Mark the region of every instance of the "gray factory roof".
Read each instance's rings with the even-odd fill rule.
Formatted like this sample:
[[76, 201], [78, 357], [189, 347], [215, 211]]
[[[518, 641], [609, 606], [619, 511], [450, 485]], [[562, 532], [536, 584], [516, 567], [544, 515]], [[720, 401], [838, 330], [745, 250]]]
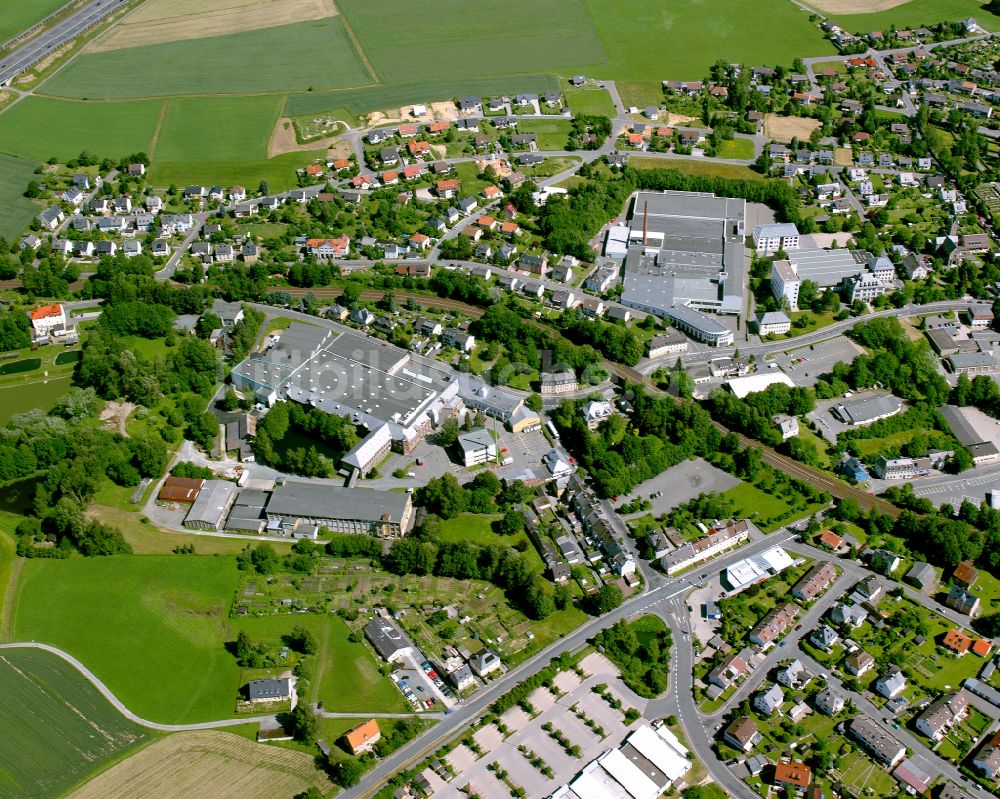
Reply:
[[283, 485], [275, 486], [266, 510], [268, 516], [275, 516], [323, 519], [344, 519], [368, 521], [389, 521], [400, 523], [410, 500], [409, 494], [363, 489], [351, 489], [310, 483], [287, 481]]
[[257, 387], [273, 390], [296, 401], [336, 414], [359, 411], [384, 421], [408, 422], [450, 381], [450, 376], [442, 370], [411, 362], [409, 353], [373, 338], [349, 332], [336, 334], [326, 329], [294, 324], [282, 336], [282, 340], [264, 355], [248, 358], [233, 369], [236, 375], [247, 379]]
[[898, 412], [902, 404], [899, 399], [891, 395], [881, 395], [874, 397], [869, 397], [844, 403], [841, 407], [844, 413], [853, 424], [863, 424]]
[[742, 199], [718, 197], [710, 193], [669, 191], [667, 192], [641, 192], [636, 195], [633, 202], [633, 215], [641, 218], [645, 210], [651, 220], [655, 216], [675, 216], [713, 220], [726, 219], [734, 221], [744, 219], [746, 209], [746, 201]]
[[730, 332], [728, 327], [713, 317], [689, 307], [681, 305], [670, 307], [668, 314], [672, 319], [688, 324], [709, 335], [718, 335]]
[[225, 480], [206, 480], [185, 519], [185, 524], [192, 522], [199, 522], [218, 526], [228, 510], [237, 489], [236, 484]]
[[789, 255], [789, 260], [794, 266], [800, 280], [809, 280], [823, 287], [836, 286], [845, 278], [859, 274], [864, 271], [870, 255], [865, 251], [855, 251], [844, 249], [836, 250], [799, 250]]

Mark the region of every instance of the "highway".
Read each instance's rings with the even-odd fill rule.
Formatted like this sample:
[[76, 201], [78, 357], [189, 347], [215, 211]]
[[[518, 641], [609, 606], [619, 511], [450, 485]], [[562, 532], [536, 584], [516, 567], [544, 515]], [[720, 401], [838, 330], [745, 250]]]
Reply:
[[29, 68], [66, 43], [126, 5], [127, 0], [96, 0], [64, 20], [42, 32], [22, 46], [5, 56], [0, 64], [0, 86], [9, 84], [14, 77]]

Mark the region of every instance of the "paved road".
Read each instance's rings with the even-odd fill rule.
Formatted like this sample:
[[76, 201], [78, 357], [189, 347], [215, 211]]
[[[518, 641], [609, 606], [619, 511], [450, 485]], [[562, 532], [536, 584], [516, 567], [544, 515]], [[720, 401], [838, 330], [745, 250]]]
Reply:
[[[961, 300], [949, 300], [919, 305], [911, 305], [879, 311], [859, 317], [851, 317], [802, 335], [786, 339], [754, 344], [744, 344], [738, 347], [700, 348], [689, 352], [681, 356], [682, 362], [687, 365], [706, 362], [713, 359], [733, 355], [738, 348], [742, 356], [754, 355], [759, 361], [767, 354], [795, 349], [825, 341], [843, 333], [860, 323], [883, 317], [903, 317], [951, 311], [959, 311], [967, 307], [970, 301], [967, 297]], [[653, 371], [668, 362], [673, 363], [674, 357], [641, 362], [640, 370], [646, 373]]]
[[[456, 707], [451, 714], [429, 731], [378, 763], [375, 768], [364, 776], [358, 785], [341, 794], [342, 799], [359, 799], [377, 790], [396, 772], [411, 765], [460, 733], [464, 727], [480, 718], [492, 702], [507, 692], [519, 681], [532, 674], [550, 660], [566, 652], [576, 651], [600, 631], [621, 620], [643, 612], [660, 600], [685, 593], [694, 586], [691, 577], [665, 579], [658, 585], [631, 599], [609, 614], [592, 619], [565, 637], [489, 684], [464, 703]], [[779, 544], [788, 534], [771, 534], [704, 567], [706, 573], [716, 574], [737, 561]], [[726, 770], [716, 769], [713, 777], [726, 785]], [[712, 767], [711, 760], [705, 764]]]
[[128, 0], [96, 0], [58, 24], [44, 31], [26, 44], [6, 56], [0, 64], [0, 85], [6, 85], [18, 74], [32, 66], [68, 41], [79, 35], [125, 5]]

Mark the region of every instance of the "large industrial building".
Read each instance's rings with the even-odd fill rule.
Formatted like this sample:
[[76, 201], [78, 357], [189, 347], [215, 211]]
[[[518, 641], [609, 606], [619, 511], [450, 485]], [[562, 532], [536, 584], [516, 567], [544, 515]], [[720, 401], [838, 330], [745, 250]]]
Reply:
[[261, 402], [270, 405], [279, 400], [292, 400], [342, 416], [350, 416], [353, 421], [373, 433], [387, 424], [394, 445], [405, 453], [411, 451], [435, 425], [451, 414], [456, 402], [459, 386], [449, 368], [414, 360], [408, 352], [377, 339], [349, 330], [335, 330], [296, 322], [292, 324], [266, 352], [253, 354], [232, 370], [232, 382], [237, 388], [252, 391]]
[[708, 313], [741, 316], [744, 311], [747, 255], [745, 249], [746, 200], [718, 197], [713, 194], [686, 192], [640, 192], [633, 199], [630, 215], [627, 252], [625, 256], [622, 304], [671, 319], [675, 325], [694, 338], [716, 345], [730, 344], [733, 340], [733, 330]]
[[385, 538], [398, 538], [409, 530], [412, 513], [411, 495], [407, 493], [338, 487], [314, 483], [287, 480], [272, 491], [264, 511], [270, 532], [278, 526], [295, 528], [302, 523], [323, 527], [334, 533], [362, 534]]

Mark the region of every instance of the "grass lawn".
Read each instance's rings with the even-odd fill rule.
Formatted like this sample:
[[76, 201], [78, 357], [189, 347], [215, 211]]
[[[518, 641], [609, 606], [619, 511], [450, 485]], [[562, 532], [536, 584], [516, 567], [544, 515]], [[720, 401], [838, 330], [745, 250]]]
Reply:
[[793, 324], [792, 328], [788, 333], [783, 336], [776, 336], [775, 339], [796, 337], [829, 325], [834, 322], [834, 312], [826, 312], [818, 314], [811, 311], [796, 311], [790, 313], [789, 316]]
[[[340, 17], [321, 19], [213, 37], [150, 45], [96, 53], [85, 52], [45, 84], [45, 93], [57, 96], [85, 98], [127, 98], [197, 94], [220, 94], [272, 92], [280, 93], [290, 89], [306, 90], [314, 86], [322, 89], [362, 86], [372, 82], [349, 38]], [[214, 124], [222, 127], [234, 121], [220, 111], [210, 115]]]
[[[128, 510], [103, 504], [92, 504], [87, 511], [90, 515], [121, 530], [124, 536], [137, 555], [164, 555], [172, 553], [175, 548], [182, 545], [193, 545], [198, 555], [236, 555], [250, 542], [242, 539], [227, 537], [206, 536], [163, 530], [150, 523], [143, 522], [141, 515], [134, 510]], [[281, 556], [291, 551], [291, 542], [269, 542]]]
[[663, 93], [662, 84], [658, 81], [624, 81], [620, 80], [615, 82], [623, 104], [626, 108], [633, 107], [642, 108], [648, 105], [659, 105], [663, 100]]
[[5, 0], [2, 17], [0, 17], [0, 44], [28, 29], [65, 5], [65, 0]]
[[537, 140], [537, 149], [545, 151], [565, 150], [570, 127], [570, 121], [563, 119], [526, 119], [518, 122], [517, 133], [535, 133]]
[[457, 97], [467, 94], [485, 96], [523, 92], [541, 93], [559, 90], [558, 78], [549, 74], [527, 74], [468, 77], [464, 75], [409, 81], [335, 91], [290, 93], [285, 111], [287, 116], [313, 116], [330, 114], [330, 109], [344, 108], [351, 115], [361, 115], [374, 110], [397, 108], [404, 104], [427, 102]]
[[58, 399], [70, 389], [72, 377], [68, 375], [50, 378], [44, 378], [36, 371], [31, 381], [20, 384], [0, 387], [0, 424], [6, 424], [14, 415], [38, 408], [47, 412], [53, 407]]
[[[582, 0], [557, 0], [540, 4], [531, 0], [495, 0], [462, 6], [459, 13], [451, 0], [427, 0], [416, 15], [406, 0], [385, 0], [379, 4], [363, 0], [340, 0], [338, 7], [373, 65], [379, 80], [385, 83], [444, 77], [459, 74], [463, 76], [492, 75], [505, 70], [530, 73], [564, 70], [607, 61], [604, 49]], [[506, 61], [503, 53], [511, 48], [517, 52], [516, 60]]]
[[9, 154], [45, 162], [51, 157], [64, 161], [79, 154], [84, 149], [103, 157], [119, 158], [134, 152], [149, 150], [163, 102], [152, 100], [119, 103], [70, 101], [30, 95], [0, 115], [0, 150]]
[[15, 549], [14, 532], [17, 522], [16, 516], [4, 514], [0, 519], [0, 643], [8, 638], [5, 624], [7, 620], [6, 611], [9, 591], [15, 563]]
[[33, 179], [38, 162], [18, 157], [0, 154], [0, 236], [12, 240], [19, 236], [31, 221], [40, 208], [23, 196], [25, 189], [29, 181]]
[[729, 159], [752, 160], [754, 157], [754, 147], [753, 142], [747, 139], [739, 138], [723, 141], [716, 151], [716, 157]]
[[752, 484], [743, 483], [726, 491], [724, 495], [729, 497], [738, 505], [733, 515], [737, 518], [750, 517], [763, 529], [767, 529], [771, 522], [787, 518], [791, 510], [789, 503], [777, 496], [766, 493]]
[[610, 117], [615, 117], [615, 107], [608, 92], [603, 89], [564, 89], [564, 96], [567, 104], [574, 116], [585, 114], [602, 115]]
[[671, 79], [693, 80], [703, 78], [713, 62], [721, 58], [727, 63], [789, 63], [797, 56], [813, 56], [836, 52], [802, 10], [783, 0], [766, 0], [754, 4], [751, 14], [745, 5], [727, 0], [704, 0], [698, 3], [665, 5], [654, 0], [585, 0], [609, 59], [609, 63], [591, 68], [587, 74], [619, 80], [645, 81]]
[[975, 18], [980, 26], [992, 31], [1000, 30], [1000, 17], [990, 13], [979, 0], [911, 0], [888, 10], [874, 13], [850, 15], [830, 14], [834, 21], [850, 32], [863, 32], [888, 29], [894, 25], [900, 28], [914, 27], [947, 21], [958, 22], [971, 16]]
[[96, 688], [70, 665], [57, 656], [40, 650], [4, 650], [0, 659], [0, 771], [3, 775], [3, 793], [4, 797], [40, 799], [65, 795], [65, 791], [105, 764], [118, 758], [127, 750], [150, 737], [149, 732], [128, 721], [100, 695]]
[[462, 514], [454, 518], [442, 522], [440, 538], [446, 542], [468, 541], [482, 546], [493, 545], [513, 546], [528, 544], [525, 552], [532, 567], [540, 574], [544, 570], [543, 563], [535, 548], [530, 544], [527, 534], [512, 536], [502, 536], [492, 530], [491, 524], [501, 517], [472, 514]]
[[628, 162], [629, 166], [636, 169], [667, 169], [674, 170], [687, 174], [716, 176], [731, 179], [765, 180], [763, 176], [743, 165], [718, 163], [705, 161], [653, 158], [655, 157], [630, 156]]
[[[355, 712], [394, 710], [402, 706], [388, 680], [380, 676], [374, 660], [361, 645], [347, 642], [347, 628], [337, 616], [289, 615], [231, 620], [227, 613], [240, 579], [234, 558], [222, 556], [130, 556], [57, 561], [29, 560], [21, 572], [14, 609], [13, 634], [17, 638], [49, 642], [74, 654], [95, 671], [130, 709], [144, 717], [167, 722], [189, 722], [232, 717], [241, 670], [224, 646], [243, 629], [255, 640], [271, 643], [298, 622], [316, 631], [327, 654], [319, 659], [318, 695], [328, 709]], [[94, 625], [94, 608], [100, 608], [101, 624]]]
[[799, 432], [798, 436], [800, 440], [812, 442], [815, 446], [819, 459], [819, 466], [822, 468], [829, 468], [830, 464], [830, 459], [826, 452], [828, 446], [828, 442], [803, 424], [800, 424]]

